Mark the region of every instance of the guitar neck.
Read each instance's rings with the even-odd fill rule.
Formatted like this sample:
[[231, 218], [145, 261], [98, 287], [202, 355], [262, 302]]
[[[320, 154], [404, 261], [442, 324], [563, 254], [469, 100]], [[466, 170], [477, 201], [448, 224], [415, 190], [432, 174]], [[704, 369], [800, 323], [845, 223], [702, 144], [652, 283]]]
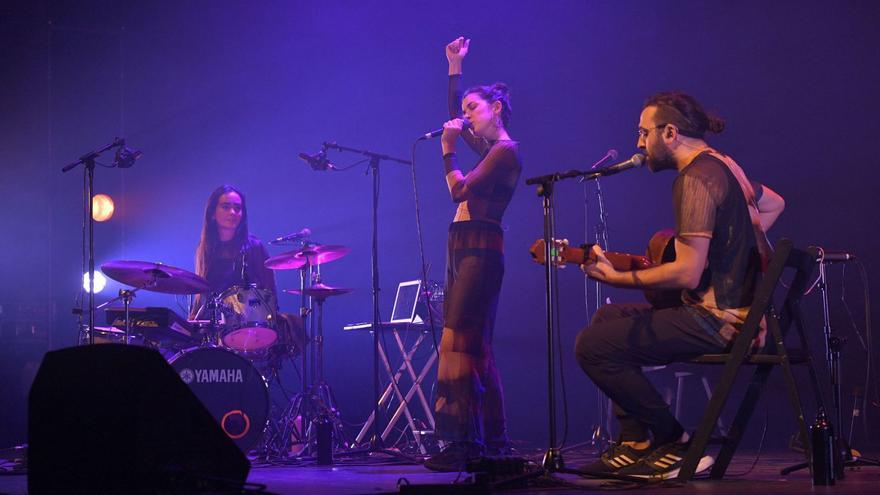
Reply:
[[[641, 270], [654, 265], [644, 256], [609, 251], [604, 253], [605, 256], [616, 270], [621, 271], [626, 271]], [[581, 264], [586, 261], [595, 262], [596, 258], [591, 248], [592, 245], [585, 245], [585, 247], [579, 248], [568, 248], [571, 253], [572, 257], [579, 259], [578, 263]]]

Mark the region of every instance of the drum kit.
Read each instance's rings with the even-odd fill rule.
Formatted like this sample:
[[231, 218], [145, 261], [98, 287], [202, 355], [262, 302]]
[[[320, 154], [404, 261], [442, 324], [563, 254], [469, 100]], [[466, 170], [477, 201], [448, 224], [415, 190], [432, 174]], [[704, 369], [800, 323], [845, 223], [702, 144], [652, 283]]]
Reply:
[[[341, 429], [342, 424], [329, 387], [323, 379], [323, 305], [327, 298], [345, 294], [352, 290], [325, 285], [320, 278], [320, 265], [342, 258], [350, 251], [348, 247], [304, 242], [298, 248], [267, 259], [264, 266], [272, 270], [301, 270], [300, 287], [282, 292], [301, 296], [300, 317], [279, 312], [275, 293], [252, 284], [232, 286], [219, 293], [210, 293], [210, 286], [204, 278], [189, 271], [160, 263], [122, 260], [105, 263], [100, 268], [106, 276], [132, 288], [120, 290], [119, 296], [98, 307], [107, 311], [109, 327], [95, 327], [95, 334], [90, 339], [87, 326], [80, 333], [80, 343], [118, 343], [149, 346], [158, 349], [215, 418], [225, 433], [246, 453], [256, 448], [258, 455], [284, 457], [317, 448], [311, 421], [334, 425], [337, 442], [344, 438]], [[131, 308], [131, 301], [139, 290], [178, 295], [210, 294], [204, 303], [204, 320], [185, 320], [168, 308]], [[280, 380], [278, 372], [284, 359], [293, 359], [302, 356], [302, 392], [291, 399], [280, 415], [270, 419], [269, 386], [273, 379]], [[108, 306], [123, 301], [123, 308]]]

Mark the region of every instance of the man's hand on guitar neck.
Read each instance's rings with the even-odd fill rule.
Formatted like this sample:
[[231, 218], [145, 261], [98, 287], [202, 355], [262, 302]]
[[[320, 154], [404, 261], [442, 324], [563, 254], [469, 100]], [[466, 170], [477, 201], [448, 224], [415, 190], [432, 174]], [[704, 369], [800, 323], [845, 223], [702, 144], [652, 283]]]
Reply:
[[591, 250], [597, 260], [595, 262], [589, 261], [580, 265], [583, 272], [592, 279], [612, 285], [618, 285], [616, 281], [620, 280], [620, 275], [625, 272], [617, 271], [605, 255], [604, 252], [598, 244], [593, 244]]

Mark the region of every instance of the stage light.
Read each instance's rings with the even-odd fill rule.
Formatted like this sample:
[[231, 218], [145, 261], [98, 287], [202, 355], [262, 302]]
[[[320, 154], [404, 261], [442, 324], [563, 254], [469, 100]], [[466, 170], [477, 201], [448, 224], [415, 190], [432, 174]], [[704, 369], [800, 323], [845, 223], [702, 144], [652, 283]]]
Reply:
[[98, 194], [93, 196], [92, 202], [93, 204], [93, 219], [98, 222], [102, 222], [110, 219], [113, 215], [115, 208], [113, 200], [109, 195], [103, 194]]
[[[95, 274], [94, 287], [94, 291], [96, 294], [100, 292], [105, 288], [107, 281], [106, 277], [100, 272], [96, 271]], [[87, 272], [83, 274], [83, 287], [86, 292], [90, 291], [89, 290], [89, 273]]]

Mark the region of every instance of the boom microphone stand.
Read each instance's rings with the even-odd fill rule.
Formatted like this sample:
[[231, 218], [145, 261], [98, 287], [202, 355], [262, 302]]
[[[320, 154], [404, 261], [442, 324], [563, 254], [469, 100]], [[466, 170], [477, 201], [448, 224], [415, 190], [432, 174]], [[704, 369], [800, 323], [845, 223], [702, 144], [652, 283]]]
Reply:
[[[544, 273], [546, 296], [545, 300], [546, 308], [547, 353], [548, 361], [548, 411], [549, 445], [542, 462], [542, 469], [535, 475], [551, 474], [555, 472], [566, 472], [563, 456], [557, 444], [555, 373], [556, 364], [554, 351], [556, 346], [554, 322], [554, 296], [553, 289], [556, 276], [556, 267], [552, 261], [555, 256], [555, 248], [554, 244], [555, 232], [552, 197], [555, 183], [565, 179], [576, 178], [580, 177], [584, 180], [594, 180], [602, 176], [602, 170], [585, 172], [574, 170], [530, 178], [525, 181], [526, 185], [538, 185], [536, 193], [542, 198], [543, 220], [543, 228], [545, 267]], [[608, 477], [604, 474], [594, 473], [586, 473], [579, 471], [572, 471], [578, 474], [594, 475], [598, 477]]]
[[88, 230], [88, 274], [89, 278], [88, 285], [89, 298], [88, 321], [89, 345], [94, 344], [95, 314], [94, 287], [95, 266], [94, 245], [94, 232], [93, 203], [92, 199], [94, 192], [94, 171], [97, 158], [103, 153], [115, 147], [124, 147], [125, 139], [116, 137], [113, 142], [81, 156], [75, 161], [64, 166], [61, 171], [65, 173], [82, 164], [86, 175], [84, 194], [88, 204], [84, 208], [84, 216], [87, 216]]
[[573, 170], [525, 179], [526, 185], [537, 185], [537, 195], [542, 197], [545, 270], [544, 271], [546, 295], [546, 317], [548, 372], [548, 410], [549, 446], [543, 457], [541, 468], [527, 474], [519, 479], [546, 477], [555, 480], [552, 475], [557, 472], [575, 474], [586, 477], [608, 479], [618, 479], [639, 483], [647, 482], [643, 479], [610, 473], [591, 472], [566, 468], [561, 450], [557, 445], [556, 430], [555, 360], [554, 353], [556, 344], [555, 340], [554, 295], [553, 291], [557, 268], [553, 262], [556, 252], [554, 243], [555, 231], [552, 196], [556, 182], [566, 179], [577, 178], [584, 180], [594, 180], [606, 174], [610, 175], [619, 172], [619, 169], [608, 171], [601, 169], [586, 171]]
[[[816, 260], [819, 265], [819, 280], [818, 285], [822, 305], [823, 321], [823, 333], [825, 340], [827, 366], [830, 380], [833, 411], [833, 419], [835, 424], [833, 444], [836, 449], [833, 457], [834, 479], [839, 480], [845, 477], [844, 467], [870, 466], [880, 466], [880, 460], [866, 458], [862, 457], [854, 458], [852, 449], [844, 438], [843, 433], [841, 380], [841, 367], [840, 354], [846, 339], [837, 335], [833, 330], [831, 325], [826, 270], [826, 264], [838, 262], [845, 262], [854, 261], [855, 257], [845, 253], [831, 253], [820, 249], [820, 258]], [[800, 463], [781, 469], [780, 474], [785, 475], [795, 471], [810, 467], [808, 463]], [[816, 391], [820, 411], [824, 412], [820, 392]], [[818, 389], [818, 382], [814, 378], [815, 386]]]
[[367, 172], [372, 174], [372, 228], [371, 261], [373, 316], [372, 326], [373, 334], [373, 383], [375, 400], [373, 410], [374, 416], [374, 432], [370, 447], [371, 451], [386, 452], [382, 437], [382, 433], [384, 429], [384, 419], [381, 415], [381, 409], [378, 401], [381, 394], [379, 360], [381, 321], [380, 322], [379, 299], [378, 228], [378, 210], [380, 186], [380, 164], [382, 160], [412, 166], [412, 162], [410, 161], [370, 151], [338, 145], [334, 142], [324, 142], [323, 146], [324, 150], [332, 149], [338, 151], [355, 153], [368, 157], [369, 161]]
[[[610, 402], [603, 392], [597, 388], [597, 423], [592, 429], [590, 442], [598, 451], [602, 451], [611, 442], [610, 431], [610, 416], [609, 412]], [[594, 181], [596, 188], [596, 198], [598, 210], [598, 219], [594, 229], [596, 243], [606, 252], [609, 248], [607, 218], [600, 181], [597, 176]], [[595, 170], [607, 161], [617, 159], [618, 151], [613, 149], [608, 151], [604, 157], [592, 166], [590, 170]], [[599, 281], [595, 281], [595, 307], [597, 311], [603, 303], [602, 292], [602, 285]], [[586, 221], [586, 190], [587, 180], [583, 177], [579, 180], [584, 184], [585, 206], [585, 223]], [[590, 321], [589, 309], [588, 312], [588, 321]], [[587, 228], [585, 224], [585, 238]]]

